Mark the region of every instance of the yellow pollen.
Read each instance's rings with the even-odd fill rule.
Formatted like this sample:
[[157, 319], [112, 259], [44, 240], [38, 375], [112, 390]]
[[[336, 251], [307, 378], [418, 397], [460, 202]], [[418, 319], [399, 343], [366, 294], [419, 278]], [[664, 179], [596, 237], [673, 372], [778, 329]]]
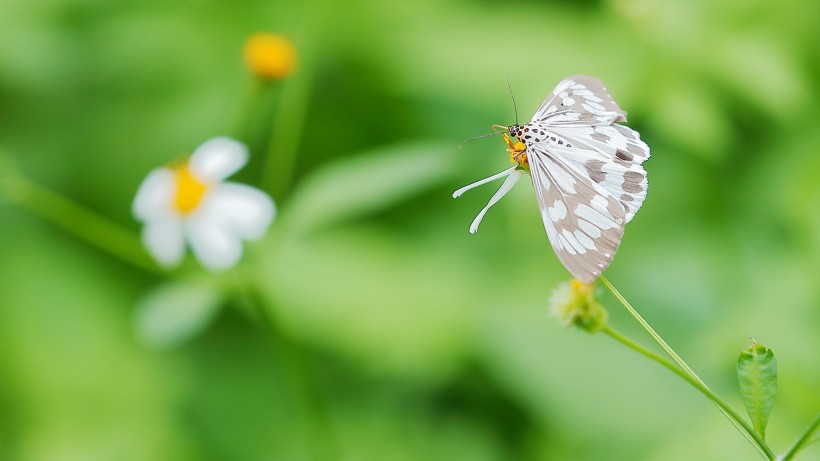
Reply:
[[244, 57], [246, 65], [254, 74], [265, 79], [278, 80], [291, 74], [296, 66], [297, 55], [293, 45], [286, 39], [280, 36], [266, 33], [258, 33], [251, 36], [246, 42], [244, 49]]
[[208, 185], [200, 181], [193, 176], [187, 163], [185, 163], [173, 168], [175, 184], [176, 184], [176, 193], [174, 199], [174, 204], [175, 208], [180, 214], [185, 215], [191, 212], [197, 208], [208, 189]]
[[526, 145], [519, 141], [514, 144], [510, 138], [507, 133], [503, 133], [503, 137], [505, 142], [509, 147], [506, 151], [510, 154], [510, 163], [517, 163], [521, 166], [528, 170], [529, 168], [527, 156], [525, 151], [526, 149]]

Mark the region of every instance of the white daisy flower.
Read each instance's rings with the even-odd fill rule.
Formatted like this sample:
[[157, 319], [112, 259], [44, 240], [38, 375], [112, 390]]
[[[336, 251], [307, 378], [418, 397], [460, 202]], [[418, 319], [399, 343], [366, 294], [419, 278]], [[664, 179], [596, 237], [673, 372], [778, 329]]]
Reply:
[[262, 237], [275, 217], [275, 204], [264, 192], [247, 185], [224, 181], [248, 162], [248, 149], [240, 142], [224, 137], [218, 137], [205, 142], [184, 162], [158, 168], [150, 172], [139, 188], [132, 207], [134, 217], [143, 222], [142, 241], [149, 252], [159, 264], [167, 268], [173, 267], [182, 262], [186, 241], [198, 260], [207, 268], [214, 271], [226, 269], [236, 264], [242, 255], [242, 240], [254, 240]]

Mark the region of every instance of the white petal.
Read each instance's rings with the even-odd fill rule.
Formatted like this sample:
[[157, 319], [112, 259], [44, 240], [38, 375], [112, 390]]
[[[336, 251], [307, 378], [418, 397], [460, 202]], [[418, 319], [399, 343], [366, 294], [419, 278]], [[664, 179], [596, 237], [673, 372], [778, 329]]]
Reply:
[[226, 137], [218, 137], [205, 142], [192, 154], [189, 165], [192, 173], [205, 182], [220, 182], [243, 167], [248, 161], [248, 150], [244, 144]]
[[175, 185], [173, 172], [166, 168], [157, 168], [149, 173], [149, 174], [141, 184], [138, 190], [132, 205], [132, 212], [136, 218], [142, 221], [146, 221], [152, 218], [169, 214], [175, 191]]
[[234, 231], [226, 227], [216, 220], [201, 216], [189, 219], [186, 223], [186, 233], [194, 254], [204, 267], [213, 271], [220, 271], [231, 267], [239, 261], [242, 253], [241, 237]]
[[509, 175], [497, 192], [493, 195], [487, 205], [483, 208], [470, 226], [470, 233], [476, 233], [479, 225], [484, 216], [491, 206], [498, 202], [502, 197], [507, 194], [524, 173], [520, 171], [514, 170]]
[[167, 217], [147, 222], [143, 228], [141, 235], [143, 243], [149, 252], [158, 263], [164, 267], [169, 268], [176, 266], [181, 262], [184, 252], [184, 245], [182, 224], [180, 220], [172, 216]]
[[471, 184], [463, 187], [457, 190], [453, 194], [453, 198], [457, 198], [467, 191], [471, 189], [482, 185], [508, 175], [518, 167], [513, 165], [513, 167], [491, 176]]
[[203, 214], [207, 219], [216, 221], [221, 226], [230, 228], [243, 238], [253, 240], [261, 238], [267, 230], [274, 218], [276, 209], [273, 200], [265, 193], [255, 188], [242, 184], [228, 182], [219, 185], [211, 193], [207, 200], [203, 205]]

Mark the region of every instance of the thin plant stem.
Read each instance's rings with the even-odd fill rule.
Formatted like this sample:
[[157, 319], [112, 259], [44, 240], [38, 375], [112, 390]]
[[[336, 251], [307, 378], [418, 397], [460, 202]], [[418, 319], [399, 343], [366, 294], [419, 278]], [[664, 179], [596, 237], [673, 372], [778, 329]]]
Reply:
[[142, 248], [136, 235], [72, 200], [30, 180], [15, 172], [9, 172], [4, 179], [3, 190], [10, 201], [30, 211], [84, 241], [134, 266], [151, 273], [162, 274], [162, 270], [150, 259]]
[[735, 412], [718, 398], [703, 381], [648, 323], [605, 277], [601, 275], [600, 280], [636, 320], [652, 338], [672, 359], [691, 380], [686, 380], [693, 384], [698, 383], [696, 387], [708, 397], [747, 440], [768, 460], [775, 461], [776, 456], [761, 437]]
[[804, 447], [809, 445], [817, 440], [807, 443], [806, 443], [814, 432], [820, 425], [820, 414], [819, 412], [803, 433], [785, 453], [778, 458], [779, 461], [790, 461], [798, 451]]
[[[326, 0], [309, 0], [302, 3], [299, 49], [299, 65], [294, 74], [281, 83], [279, 98], [271, 125], [269, 142], [261, 173], [261, 186], [263, 190], [269, 191], [275, 200], [281, 200], [291, 187], [300, 146], [302, 139], [318, 61], [318, 53], [317, 36], [321, 35], [325, 23], [332, 20], [336, 12], [334, 3]], [[319, 136], [325, 135], [320, 131]]]
[[281, 199], [290, 187], [292, 181], [296, 163], [296, 157], [300, 146], [310, 92], [311, 80], [309, 69], [302, 68], [299, 72], [299, 76], [281, 84], [282, 85], [279, 102], [271, 124], [271, 137], [267, 146], [267, 151], [262, 169], [261, 185], [263, 189], [270, 192], [275, 199]]
[[601, 331], [619, 342], [663, 366], [683, 379], [698, 389], [711, 399], [713, 397], [707, 389], [704, 393], [704, 387], [697, 381], [693, 379], [673, 363], [654, 352], [637, 343], [608, 325]]
[[267, 92], [273, 85], [266, 80], [256, 77], [250, 82], [242, 101], [238, 114], [234, 134], [236, 138], [253, 148], [258, 144], [253, 136], [256, 125], [256, 119], [260, 114], [267, 99]]
[[661, 365], [677, 375], [694, 387], [716, 405], [733, 420], [739, 420], [741, 417], [731, 407], [699, 381], [694, 379], [673, 363], [652, 351], [637, 343], [611, 327], [607, 325], [602, 331], [610, 337]]

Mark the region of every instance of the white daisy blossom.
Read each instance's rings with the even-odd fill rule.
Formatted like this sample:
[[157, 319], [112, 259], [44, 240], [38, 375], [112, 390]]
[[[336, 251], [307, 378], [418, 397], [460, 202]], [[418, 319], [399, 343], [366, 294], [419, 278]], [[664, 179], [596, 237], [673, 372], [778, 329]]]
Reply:
[[465, 192], [469, 190], [505, 176], [507, 177], [499, 189], [491, 198], [488, 203], [479, 213], [470, 226], [470, 234], [476, 234], [479, 225], [487, 211], [505, 195], [509, 192], [516, 183], [525, 172], [521, 171], [516, 165], [501, 172], [456, 190], [453, 194], [453, 198], [458, 198]]
[[210, 139], [199, 147], [186, 162], [158, 168], [150, 172], [139, 188], [132, 207], [133, 215], [143, 223], [142, 240], [148, 251], [160, 265], [168, 268], [178, 265], [183, 259], [186, 241], [197, 258], [206, 268], [215, 271], [226, 269], [236, 264], [242, 255], [242, 240], [254, 240], [262, 237], [275, 217], [275, 205], [271, 198], [260, 190], [243, 184], [225, 181], [225, 179], [243, 167], [248, 161], [247, 147], [237, 141], [224, 137]]

